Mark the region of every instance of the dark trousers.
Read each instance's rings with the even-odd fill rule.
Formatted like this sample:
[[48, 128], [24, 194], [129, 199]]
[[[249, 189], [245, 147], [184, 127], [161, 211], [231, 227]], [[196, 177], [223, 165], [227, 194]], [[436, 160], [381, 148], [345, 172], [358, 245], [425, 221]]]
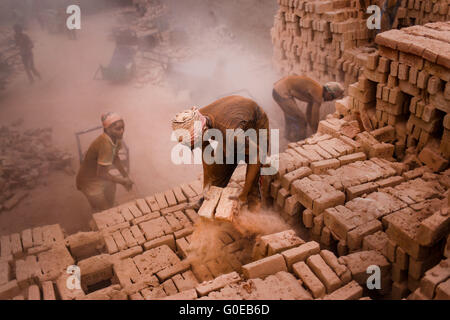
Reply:
[[40, 73], [36, 70], [34, 63], [34, 58], [32, 53], [31, 52], [27, 54], [21, 56], [23, 62], [24, 68], [31, 83], [35, 80], [34, 79], [33, 75], [38, 78], [41, 79]]

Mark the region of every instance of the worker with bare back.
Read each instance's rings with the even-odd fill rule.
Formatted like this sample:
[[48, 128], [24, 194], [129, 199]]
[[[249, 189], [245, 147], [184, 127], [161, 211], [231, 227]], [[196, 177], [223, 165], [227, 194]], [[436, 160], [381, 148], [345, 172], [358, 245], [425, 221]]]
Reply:
[[[260, 188], [260, 170], [262, 166], [259, 149], [263, 138], [268, 145], [269, 120], [263, 109], [252, 100], [239, 96], [230, 96], [218, 100], [200, 109], [194, 108], [178, 113], [172, 121], [173, 130], [186, 129], [187, 137], [179, 137], [179, 141], [187, 145], [193, 150], [197, 145], [201, 146], [203, 156], [205, 149], [211, 144], [205, 136], [208, 129], [215, 129], [221, 133], [222, 137], [227, 137], [227, 139], [217, 140], [218, 144], [215, 152], [223, 152], [223, 163], [207, 163], [202, 156], [203, 172], [204, 196], [211, 186], [226, 187], [238, 164], [238, 153], [245, 154], [245, 160], [247, 167], [245, 183], [241, 192], [235, 199], [239, 200], [240, 206], [247, 204], [250, 210], [258, 209], [261, 199]], [[240, 128], [244, 132], [253, 129], [259, 136], [257, 142], [248, 137], [243, 137], [242, 141], [235, 137], [228, 141], [227, 131], [237, 132], [238, 137]], [[254, 148], [257, 152], [254, 160], [249, 148]], [[261, 136], [259, 129], [266, 129], [267, 136]], [[194, 122], [201, 124], [194, 127]], [[235, 148], [229, 144], [235, 144]], [[199, 207], [203, 198], [198, 204]]]
[[[323, 101], [329, 101], [341, 98], [344, 92], [344, 88], [340, 83], [334, 82], [329, 82], [322, 86], [321, 84], [306, 76], [290, 75], [281, 79], [274, 84], [273, 94], [273, 98], [283, 111], [285, 119], [286, 130], [285, 136], [288, 141], [298, 141], [306, 138], [308, 124], [315, 133], [318, 127], [320, 112], [320, 108]], [[295, 99], [302, 101], [307, 103], [306, 116], [299, 107]]]

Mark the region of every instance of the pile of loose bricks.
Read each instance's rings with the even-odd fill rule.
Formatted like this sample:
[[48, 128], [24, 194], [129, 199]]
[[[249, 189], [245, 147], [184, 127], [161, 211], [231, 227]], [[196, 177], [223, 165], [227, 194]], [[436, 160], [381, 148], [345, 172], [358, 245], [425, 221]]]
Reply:
[[[383, 1], [369, 0], [331, 0], [327, 1], [315, 0], [278, 0], [279, 9], [274, 19], [274, 26], [271, 31], [274, 50], [273, 62], [276, 70], [281, 74], [286, 75], [292, 73], [305, 74], [321, 82], [330, 81], [340, 81], [348, 85], [355, 82], [362, 73], [368, 55], [374, 51], [373, 41], [378, 30], [367, 28], [367, 21], [370, 15], [366, 12], [366, 8], [371, 5], [378, 5], [382, 11], [386, 7], [393, 16], [392, 28], [406, 27], [411, 25], [450, 20], [450, 8], [447, 0], [405, 0], [399, 1], [387, 0]], [[382, 16], [381, 31], [385, 31], [388, 18], [386, 11]]]
[[356, 1], [344, 0], [320, 1], [278, 0], [280, 7], [275, 17], [274, 27], [271, 32], [274, 49], [274, 65], [277, 71], [283, 74], [295, 73], [309, 75], [320, 81], [341, 80], [348, 84], [355, 82], [363, 66], [358, 56], [371, 52], [373, 48], [363, 48], [373, 41], [375, 33], [366, 27], [366, 22], [363, 18], [363, 12]]
[[[372, 298], [449, 299], [450, 266], [444, 256], [449, 256], [448, 229], [449, 224], [448, 205], [445, 196], [450, 185], [450, 171], [434, 174], [426, 166], [405, 172], [405, 165], [374, 157], [368, 159], [356, 140], [342, 140], [325, 133], [319, 133], [295, 145], [290, 145], [289, 152], [280, 154], [280, 173], [271, 183], [271, 192], [277, 189], [274, 207], [294, 225], [303, 220], [304, 227], [311, 228], [311, 239], [301, 239], [293, 229], [259, 237], [251, 242], [251, 260], [242, 255], [249, 243], [238, 231], [228, 228], [219, 235], [224, 256], [197, 265], [188, 259], [190, 238], [200, 217], [189, 205], [197, 200], [202, 192], [199, 180], [92, 215], [92, 231], [65, 236], [58, 224], [30, 229], [1, 238], [0, 281], [0, 299], [246, 299], [368, 299]], [[366, 269], [373, 265], [380, 266], [382, 290], [369, 291], [366, 283], [369, 276]], [[67, 267], [75, 265], [80, 268], [81, 288], [72, 288]], [[331, 151], [333, 157], [321, 160]], [[323, 122], [338, 124], [331, 118]], [[238, 184], [244, 171], [240, 170]]]
[[414, 147], [420, 160], [436, 170], [442, 169], [447, 165], [450, 154], [450, 50], [448, 39], [450, 28], [450, 22], [439, 22], [425, 25], [405, 28], [401, 30], [392, 30], [379, 34], [375, 40], [379, 47], [378, 51], [368, 56], [364, 70], [357, 83], [350, 85], [349, 90], [349, 96], [337, 102], [336, 107], [337, 113], [344, 117], [350, 114], [358, 114], [366, 131], [374, 131], [386, 142], [393, 142], [395, 146], [395, 155], [397, 159], [403, 158], [409, 148]]

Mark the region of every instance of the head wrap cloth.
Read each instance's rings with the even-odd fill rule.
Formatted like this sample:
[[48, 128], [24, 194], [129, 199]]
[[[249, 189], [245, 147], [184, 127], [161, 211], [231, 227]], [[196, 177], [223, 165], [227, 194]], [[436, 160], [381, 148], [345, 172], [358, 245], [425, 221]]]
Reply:
[[343, 93], [345, 89], [344, 89], [343, 85], [337, 82], [327, 82], [323, 87], [333, 96], [333, 100], [334, 99], [341, 96]]
[[199, 138], [203, 132], [203, 129], [206, 123], [206, 117], [202, 115], [198, 109], [195, 106], [190, 109], [181, 112], [175, 115], [175, 116], [172, 120], [172, 129], [175, 131], [181, 129], [188, 131], [180, 135], [184, 142], [193, 142]]
[[116, 113], [112, 112], [110, 112], [103, 114], [101, 117], [102, 124], [105, 129], [112, 125], [114, 123], [123, 119], [121, 116]]

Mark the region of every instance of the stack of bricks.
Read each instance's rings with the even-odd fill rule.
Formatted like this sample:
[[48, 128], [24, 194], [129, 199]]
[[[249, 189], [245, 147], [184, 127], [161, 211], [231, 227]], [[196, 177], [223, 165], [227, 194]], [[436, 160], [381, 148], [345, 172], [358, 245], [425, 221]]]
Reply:
[[202, 300], [223, 299], [247, 300], [254, 299], [283, 299], [310, 300], [314, 299], [333, 300], [346, 300], [369, 299], [367, 295], [373, 295], [366, 285], [369, 275], [366, 270], [371, 264], [379, 265], [382, 279], [390, 280], [390, 264], [385, 257], [378, 252], [373, 250], [363, 251], [339, 258], [332, 252], [328, 250], [321, 250], [319, 243], [312, 241], [306, 242], [296, 236], [292, 229], [277, 233], [265, 236], [255, 246], [255, 252], [261, 257], [250, 263], [242, 266], [241, 272], [224, 275], [209, 282], [201, 284], [196, 288], [197, 298]]
[[412, 25], [421, 25], [432, 22], [442, 21], [446, 21], [450, 20], [450, 8], [448, 1], [424, 0], [401, 0], [393, 25], [393, 28], [397, 28], [406, 27]]
[[320, 81], [333, 81], [337, 80], [349, 83], [356, 81], [364, 64], [365, 56], [371, 49], [362, 47], [372, 42], [375, 33], [368, 29], [364, 18], [363, 10], [356, 1], [344, 0], [316, 1], [290, 0], [278, 0], [280, 7], [275, 17], [274, 26], [271, 31], [274, 48], [274, 64], [278, 72], [284, 74], [295, 73], [308, 75]]
[[386, 127], [395, 128], [395, 136], [389, 138], [395, 145], [395, 155], [399, 160], [404, 156], [405, 150], [411, 147], [415, 147], [421, 161], [437, 172], [446, 169], [450, 155], [450, 119], [448, 115], [450, 111], [450, 61], [448, 37], [449, 22], [439, 22], [420, 26], [407, 27], [401, 30], [392, 30], [378, 34], [375, 41], [379, 46], [378, 51], [369, 55], [364, 69], [364, 73], [357, 82], [349, 87], [349, 96], [335, 103], [338, 116], [347, 116], [346, 112], [358, 115], [365, 130], [370, 131], [378, 129], [387, 131]]
[[416, 290], [426, 270], [432, 267], [442, 259], [443, 253], [443, 246], [449, 231], [450, 219], [447, 214], [448, 199], [444, 197], [449, 188], [441, 183], [444, 179], [425, 170], [415, 170], [404, 172], [401, 177], [392, 177], [384, 180], [391, 186], [370, 190], [366, 190], [368, 194], [355, 198], [344, 205], [326, 209], [323, 215], [323, 226], [321, 240], [325, 239], [334, 241], [338, 241], [336, 251], [341, 255], [362, 250], [375, 250], [384, 256], [392, 265], [392, 298], [397, 299], [403, 298], [410, 292]]
[[[367, 20], [371, 14], [366, 13], [366, 9], [371, 5], [379, 5], [381, 10], [386, 8], [387, 12], [382, 11], [381, 27], [382, 31], [404, 27], [431, 22], [448, 21], [450, 13], [447, 0], [407, 0], [397, 1], [387, 0], [383, 1], [367, 0], [363, 1], [347, 0], [330, 0], [326, 1], [312, 0], [277, 0], [280, 7], [274, 19], [274, 25], [271, 32], [274, 49], [273, 63], [278, 73], [285, 75], [294, 73], [307, 75], [321, 82], [330, 81], [340, 81], [348, 85], [355, 82], [362, 73], [367, 61], [374, 50], [373, 41], [377, 30], [367, 28]], [[392, 15], [392, 25], [390, 19], [388, 15]]]
[[[276, 209], [287, 222], [294, 223], [300, 219], [302, 213], [306, 209], [319, 215], [326, 208], [335, 206], [351, 199], [356, 193], [361, 194], [364, 188], [359, 186], [362, 182], [375, 184], [375, 180], [380, 180], [381, 186], [385, 184], [384, 180], [394, 175], [405, 167], [400, 164], [391, 164], [388, 160], [393, 160], [394, 145], [385, 142], [394, 134], [393, 130], [374, 131], [372, 135], [367, 132], [360, 132], [358, 121], [348, 121], [331, 117], [326, 120], [320, 121], [318, 133], [311, 137], [297, 142], [290, 143], [285, 151], [278, 155], [279, 166], [277, 174], [271, 177], [270, 188], [270, 196]], [[367, 169], [373, 171], [368, 179]], [[312, 227], [310, 223], [306, 223], [306, 227]], [[344, 187], [341, 179], [345, 180]]]

